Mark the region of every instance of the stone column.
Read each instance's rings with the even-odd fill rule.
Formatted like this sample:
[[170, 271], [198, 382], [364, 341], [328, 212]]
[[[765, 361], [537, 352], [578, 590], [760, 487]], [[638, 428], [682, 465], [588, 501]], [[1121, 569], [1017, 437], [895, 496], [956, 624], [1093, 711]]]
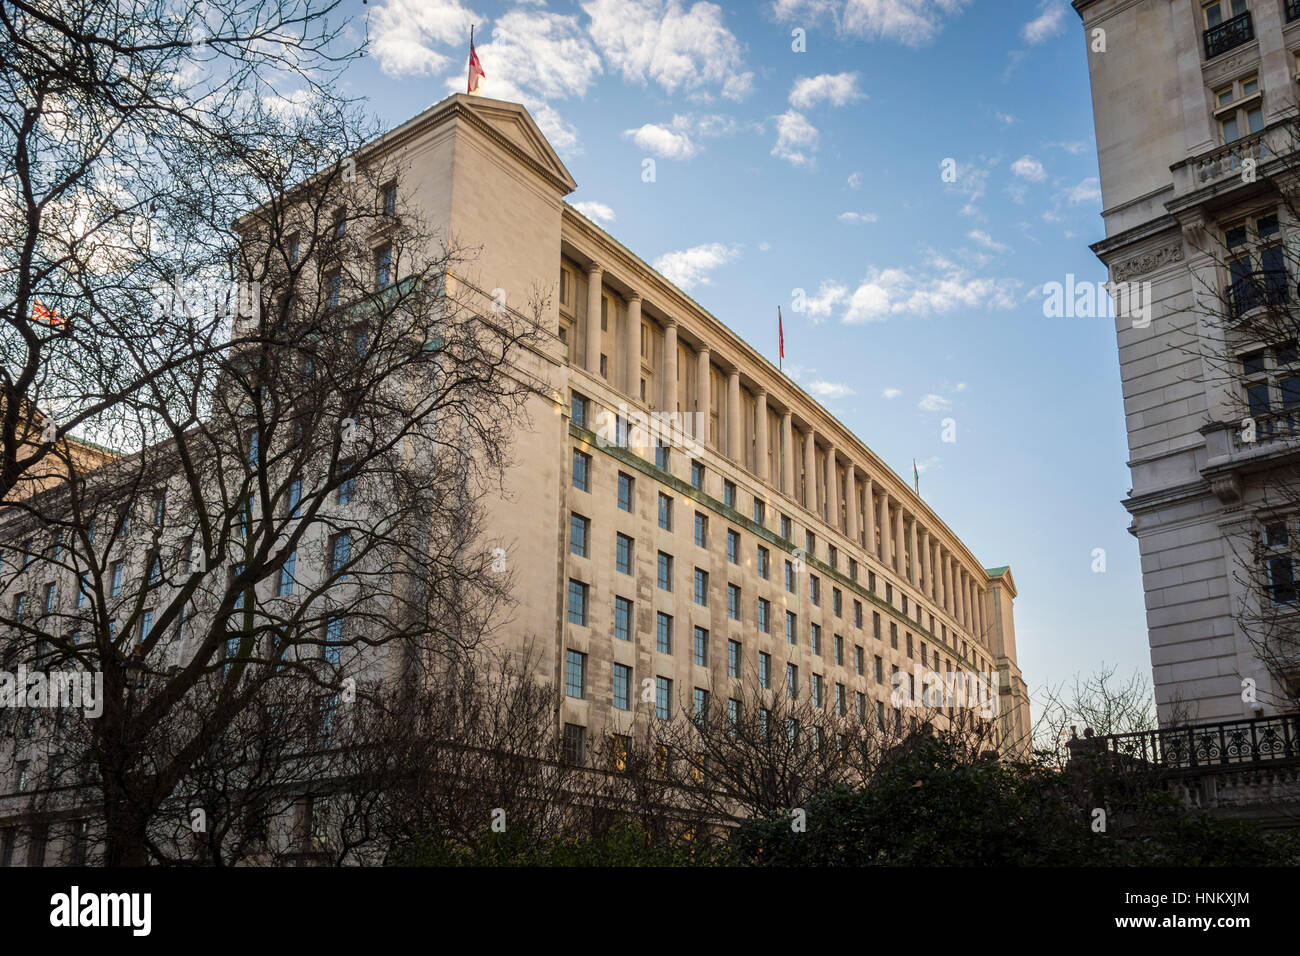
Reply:
[[809, 511], [816, 512], [817, 508], [816, 473], [815, 434], [810, 426], [805, 434], [804, 445], [805, 498], [804, 505]]
[[952, 617], [951, 594], [951, 578], [950, 557], [942, 548], [940, 554], [940, 560], [942, 584], [942, 596], [941, 605], [948, 614]]
[[893, 568], [900, 577], [903, 573], [905, 561], [904, 557], [903, 516], [902, 501], [895, 501], [893, 528]]
[[795, 498], [794, 463], [794, 437], [792, 421], [792, 413], [788, 408], [782, 415], [782, 491], [791, 498]]
[[588, 286], [588, 295], [586, 329], [586, 370], [593, 375], [600, 375], [600, 359], [602, 347], [601, 318], [602, 286], [603, 270], [594, 260], [587, 268]]
[[743, 451], [741, 437], [740, 378], [738, 368], [733, 367], [729, 373], [727, 395], [727, 431], [728, 435], [727, 448], [728, 456], [737, 463], [743, 462]]
[[890, 497], [887, 492], [882, 489], [880, 497], [879, 510], [880, 544], [880, 559], [884, 567], [892, 569], [895, 555], [895, 546], [892, 536], [892, 521], [890, 515]]
[[708, 445], [711, 437], [711, 353], [706, 345], [701, 344], [699, 348], [697, 367], [696, 408], [699, 418], [697, 439], [701, 445]]
[[858, 490], [856, 485], [855, 470], [852, 463], [847, 463], [845, 471], [845, 489], [844, 487], [846, 518], [846, 534], [855, 544], [859, 542], [858, 499]]
[[634, 401], [640, 399], [641, 346], [642, 307], [642, 296], [635, 291], [628, 294], [627, 331], [627, 339], [624, 345], [624, 372], [626, 384], [625, 392]]
[[939, 543], [932, 539], [930, 545], [931, 550], [929, 570], [930, 576], [930, 596], [936, 605], [941, 605], [942, 590], [941, 579], [941, 573], [939, 569], [939, 558], [941, 551]]
[[669, 414], [677, 413], [678, 409], [678, 321], [670, 318], [667, 322], [665, 332], [665, 347], [663, 399], [663, 410]]
[[824, 519], [832, 528], [839, 529], [839, 510], [838, 477], [836, 463], [836, 451], [833, 443], [828, 443], [826, 451], [824, 486], [825, 499], [824, 506]]
[[910, 557], [910, 570], [908, 579], [914, 586], [918, 584], [919, 578], [919, 571], [917, 541], [917, 527], [915, 514], [913, 514], [908, 525], [907, 537], [908, 545], [908, 553]]
[[755, 412], [755, 474], [760, 481], [766, 482], [770, 481], [769, 470], [769, 447], [768, 426], [767, 393], [765, 389], [759, 387], [756, 399]]
[[875, 536], [876, 522], [876, 514], [875, 499], [872, 480], [869, 475], [864, 475], [862, 481], [862, 493], [864, 506], [863, 519], [863, 536], [865, 540], [864, 547], [866, 552], [880, 558]]
[[919, 528], [917, 532], [918, 546], [920, 557], [919, 575], [918, 579], [921, 592], [923, 596], [928, 596], [930, 577], [929, 533], [925, 528]]

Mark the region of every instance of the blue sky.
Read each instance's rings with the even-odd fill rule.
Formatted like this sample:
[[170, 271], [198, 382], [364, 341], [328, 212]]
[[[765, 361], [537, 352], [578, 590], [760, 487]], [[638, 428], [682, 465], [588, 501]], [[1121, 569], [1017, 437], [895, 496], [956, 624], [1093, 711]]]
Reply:
[[[354, 28], [369, 35], [370, 53], [344, 81], [391, 127], [465, 85], [468, 25], [475, 22], [486, 95], [525, 103], [580, 185], [569, 199], [775, 361], [777, 305], [785, 315], [786, 369], [905, 478], [918, 461], [923, 496], [989, 567], [1011, 564], [1020, 593], [1016, 612], [1020, 663], [1032, 690], [1106, 663], [1150, 673], [1137, 549], [1121, 501], [1130, 486], [1113, 320], [1043, 317], [1044, 283], [1107, 278], [1087, 245], [1101, 237], [1100, 199], [1083, 33], [1066, 0], [798, 0], [720, 5], [669, 0], [492, 1], [372, 0], [355, 6]], [[942, 421], [955, 422], [956, 442], [941, 441]], [[944, 159], [955, 161], [956, 182], [942, 181]], [[655, 160], [654, 182], [642, 181], [645, 159]], [[1105, 573], [1094, 572], [1096, 548], [1105, 549]], [[806, 50], [795, 52], [795, 29], [804, 30]]]

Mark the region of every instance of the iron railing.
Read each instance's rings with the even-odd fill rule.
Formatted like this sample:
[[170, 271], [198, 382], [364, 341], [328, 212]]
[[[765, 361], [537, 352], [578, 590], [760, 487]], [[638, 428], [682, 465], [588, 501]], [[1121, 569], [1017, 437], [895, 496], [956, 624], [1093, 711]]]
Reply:
[[1211, 59], [1254, 38], [1253, 25], [1250, 12], [1248, 11], [1203, 31], [1206, 60]]
[[1235, 279], [1225, 290], [1225, 297], [1230, 315], [1234, 318], [1239, 318], [1254, 309], [1266, 306], [1279, 306], [1287, 304], [1290, 298], [1287, 274], [1284, 268], [1258, 270]]
[[1300, 713], [1277, 716], [1136, 733], [1109, 735], [1100, 739], [1103, 752], [1113, 755], [1121, 769], [1137, 771], [1231, 767], [1238, 767], [1288, 759], [1300, 759]]

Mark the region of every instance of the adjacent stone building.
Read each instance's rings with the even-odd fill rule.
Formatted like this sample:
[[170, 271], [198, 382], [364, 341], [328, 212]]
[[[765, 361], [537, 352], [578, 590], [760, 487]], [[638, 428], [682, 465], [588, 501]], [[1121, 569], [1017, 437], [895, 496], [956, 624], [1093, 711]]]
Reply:
[[1133, 484], [1125, 503], [1140, 547], [1155, 688], [1161, 720], [1219, 721], [1273, 715], [1294, 705], [1298, 670], [1259, 641], [1266, 620], [1280, 621], [1282, 637], [1296, 629], [1284, 619], [1296, 596], [1291, 582], [1295, 510], [1283, 508], [1276, 489], [1295, 472], [1294, 416], [1300, 395], [1293, 317], [1296, 84], [1300, 76], [1300, 3], [1293, 0], [1075, 0], [1088, 52], [1106, 238], [1091, 246], [1116, 282], [1142, 297], [1145, 316], [1117, 309], [1116, 326]]

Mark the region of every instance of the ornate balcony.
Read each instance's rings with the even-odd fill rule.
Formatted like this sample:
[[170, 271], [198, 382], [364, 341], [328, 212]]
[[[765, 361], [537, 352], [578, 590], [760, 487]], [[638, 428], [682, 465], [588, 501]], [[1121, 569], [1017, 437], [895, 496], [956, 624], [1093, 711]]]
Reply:
[[1206, 60], [1211, 59], [1227, 51], [1252, 40], [1254, 36], [1251, 14], [1247, 11], [1203, 32]]
[[1110, 755], [1117, 769], [1135, 772], [1163, 770], [1204, 770], [1220, 768], [1237, 768], [1264, 763], [1300, 759], [1300, 713], [1265, 718], [1249, 719], [1138, 733], [1112, 735], [1095, 739], [1096, 752]]

